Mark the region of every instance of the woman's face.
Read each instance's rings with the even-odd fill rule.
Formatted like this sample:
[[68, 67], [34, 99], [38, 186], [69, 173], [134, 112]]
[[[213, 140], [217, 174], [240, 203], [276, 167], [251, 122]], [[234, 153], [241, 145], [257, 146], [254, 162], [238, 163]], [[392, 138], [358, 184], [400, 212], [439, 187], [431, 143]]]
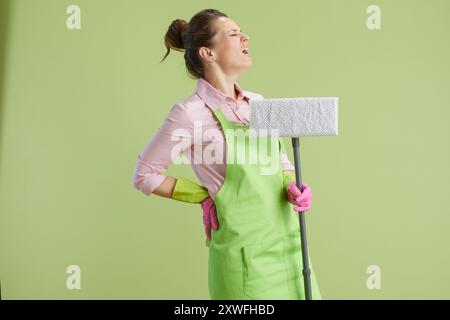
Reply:
[[[220, 17], [215, 20], [215, 26], [217, 32], [213, 39], [215, 46], [211, 51], [215, 58], [214, 62], [219, 65], [222, 70], [227, 73], [240, 73], [252, 65], [252, 59], [248, 48], [249, 46], [248, 41], [249, 37], [241, 32], [239, 26], [232, 20], [226, 17]], [[243, 52], [244, 49], [247, 49], [246, 53]]]

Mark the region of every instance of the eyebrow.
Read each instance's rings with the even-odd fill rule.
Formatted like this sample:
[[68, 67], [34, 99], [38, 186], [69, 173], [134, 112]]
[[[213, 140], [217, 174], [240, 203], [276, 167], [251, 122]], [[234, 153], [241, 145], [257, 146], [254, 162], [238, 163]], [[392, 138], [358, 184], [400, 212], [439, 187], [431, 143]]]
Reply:
[[231, 29], [228, 31], [237, 31], [241, 32], [241, 30], [235, 29]]

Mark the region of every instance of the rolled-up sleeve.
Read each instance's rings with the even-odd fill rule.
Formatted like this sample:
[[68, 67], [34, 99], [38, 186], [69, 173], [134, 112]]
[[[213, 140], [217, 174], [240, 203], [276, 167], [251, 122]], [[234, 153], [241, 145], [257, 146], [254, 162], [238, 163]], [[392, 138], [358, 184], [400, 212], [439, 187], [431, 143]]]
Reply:
[[138, 155], [132, 177], [132, 183], [135, 188], [147, 195], [151, 195], [156, 188], [162, 184], [166, 177], [164, 173], [173, 161], [173, 156], [174, 152], [177, 154], [182, 153], [192, 145], [193, 124], [187, 112], [185, 104], [180, 102], [174, 104], [162, 125], [151, 138], [142, 152]]
[[282, 153], [280, 157], [281, 158], [282, 170], [295, 171], [295, 168], [289, 160], [286, 154], [284, 153]]
[[283, 171], [295, 171], [295, 168], [289, 160], [288, 156], [287, 156], [283, 140], [282, 141], [282, 138], [279, 139], [281, 146], [281, 150], [280, 157], [281, 167]]

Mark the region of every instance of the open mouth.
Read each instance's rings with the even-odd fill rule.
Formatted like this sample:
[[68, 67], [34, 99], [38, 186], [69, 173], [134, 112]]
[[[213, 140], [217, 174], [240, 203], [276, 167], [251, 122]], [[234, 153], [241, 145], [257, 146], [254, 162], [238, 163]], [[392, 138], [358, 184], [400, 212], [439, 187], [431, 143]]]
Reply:
[[242, 50], [242, 53], [247, 54], [249, 54], [249, 51], [247, 47], [246, 49]]

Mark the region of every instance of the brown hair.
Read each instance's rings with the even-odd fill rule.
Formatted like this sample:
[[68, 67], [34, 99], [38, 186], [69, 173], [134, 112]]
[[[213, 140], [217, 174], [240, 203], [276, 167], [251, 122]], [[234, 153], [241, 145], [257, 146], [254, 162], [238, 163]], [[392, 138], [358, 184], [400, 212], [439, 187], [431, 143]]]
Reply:
[[212, 26], [214, 21], [219, 17], [228, 17], [227, 15], [215, 9], [206, 9], [199, 12], [192, 17], [189, 23], [181, 19], [173, 20], [165, 35], [164, 40], [167, 51], [165, 55], [160, 62], [164, 61], [171, 49], [178, 51], [184, 51], [184, 57], [187, 70], [193, 77], [197, 79], [204, 76], [204, 67], [198, 51], [202, 47], [212, 48], [213, 44], [212, 39], [216, 33]]

